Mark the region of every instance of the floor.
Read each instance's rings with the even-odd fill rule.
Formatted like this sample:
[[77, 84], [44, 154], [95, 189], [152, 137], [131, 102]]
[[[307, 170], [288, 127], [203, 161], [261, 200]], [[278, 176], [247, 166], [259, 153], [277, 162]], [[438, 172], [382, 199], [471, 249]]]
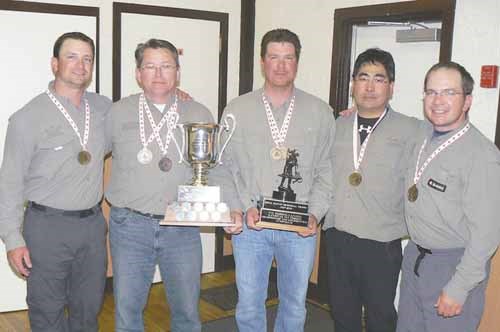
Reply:
[[[153, 285], [144, 315], [146, 331], [155, 332], [165, 332], [170, 331], [168, 328], [170, 316], [164, 293], [163, 285], [161, 283]], [[30, 332], [28, 320], [27, 311], [12, 312], [0, 314], [0, 331], [5, 332]], [[223, 272], [204, 274], [201, 279], [201, 288], [204, 289], [214, 287], [218, 287], [233, 283], [235, 279], [234, 270], [228, 270]], [[99, 317], [100, 332], [109, 332], [114, 331], [114, 306], [112, 292], [105, 294], [104, 306]], [[202, 322], [204, 322], [234, 315], [234, 310], [225, 311], [218, 307], [200, 299], [200, 314]]]

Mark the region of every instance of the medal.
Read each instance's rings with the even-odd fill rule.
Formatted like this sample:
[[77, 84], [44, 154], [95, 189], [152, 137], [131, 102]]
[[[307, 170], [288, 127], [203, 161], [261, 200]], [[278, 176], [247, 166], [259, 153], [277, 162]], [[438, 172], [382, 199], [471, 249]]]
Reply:
[[350, 174], [348, 178], [349, 182], [352, 186], [359, 186], [362, 181], [362, 177], [361, 173], [357, 172], [354, 172]]
[[88, 142], [90, 129], [90, 108], [87, 99], [84, 99], [85, 109], [85, 117], [83, 139], [75, 122], [71, 117], [65, 108], [53, 94], [50, 90], [46, 90], [46, 93], [48, 96], [68, 122], [77, 136], [82, 149], [77, 155], [77, 159], [80, 165], [87, 165], [91, 160], [91, 154], [87, 151], [86, 146]]
[[270, 152], [273, 160], [278, 160], [282, 159], [282, 154], [281, 150], [277, 147], [273, 147]]
[[281, 158], [284, 160], [286, 160], [288, 156], [288, 148], [284, 147], [280, 147], [281, 154]]
[[166, 172], [170, 171], [170, 170], [172, 167], [172, 163], [171, 159], [170, 159], [166, 156], [165, 156], [161, 158], [158, 164], [159, 167], [161, 171]]
[[151, 151], [147, 148], [145, 147], [139, 151], [137, 155], [137, 159], [139, 162], [140, 163], [144, 165], [148, 164], [152, 161], [153, 157], [153, 155]]
[[455, 142], [467, 132], [470, 128], [470, 123], [467, 123], [461, 130], [456, 133], [434, 150], [420, 168], [419, 167], [421, 157], [427, 142], [427, 139], [425, 139], [419, 151], [416, 163], [415, 171], [414, 175], [413, 184], [408, 190], [408, 200], [411, 202], [415, 202], [418, 197], [418, 193], [417, 184], [423, 174], [424, 171], [433, 159], [440, 153], [448, 147]]
[[386, 115], [387, 113], [387, 107], [383, 113], [376, 122], [373, 127], [368, 133], [365, 139], [361, 145], [358, 156], [358, 137], [359, 133], [358, 128], [358, 112], [354, 116], [354, 120], [352, 133], [353, 145], [353, 156], [354, 172], [350, 174], [348, 178], [349, 182], [352, 186], [359, 186], [362, 181], [362, 177], [359, 171], [360, 165], [364, 158], [367, 146], [372, 133]]
[[79, 152], [77, 157], [78, 161], [81, 165], [85, 165], [89, 163], [91, 160], [91, 155], [88, 151], [84, 150], [83, 150]]
[[288, 148], [283, 146], [285, 141], [291, 117], [293, 113], [295, 100], [295, 94], [291, 100], [288, 109], [282, 124], [281, 128], [279, 130], [270, 106], [263, 92], [262, 98], [266, 112], [268, 123], [275, 146], [270, 151], [271, 158], [274, 160], [285, 160], [288, 156]]
[[[173, 136], [173, 131], [177, 124], [180, 115], [177, 113], [178, 101], [177, 95], [175, 95], [175, 100], [169, 110], [165, 114], [157, 125], [146, 101], [144, 94], [141, 94], [139, 98], [139, 129], [140, 137], [143, 148], [138, 152], [137, 157], [138, 161], [142, 164], [149, 164], [153, 158], [153, 153], [147, 147], [155, 138], [163, 156], [158, 163], [160, 170], [167, 172], [171, 169], [172, 163], [170, 159], [166, 157], [168, 150], [169, 144]], [[152, 132], [146, 141], [144, 117], [144, 111], [148, 118], [152, 131]], [[160, 136], [160, 132], [165, 123], [167, 124], [167, 134], [164, 144]]]
[[418, 190], [416, 184], [413, 184], [408, 190], [408, 200], [411, 202], [415, 202], [417, 200], [418, 196]]

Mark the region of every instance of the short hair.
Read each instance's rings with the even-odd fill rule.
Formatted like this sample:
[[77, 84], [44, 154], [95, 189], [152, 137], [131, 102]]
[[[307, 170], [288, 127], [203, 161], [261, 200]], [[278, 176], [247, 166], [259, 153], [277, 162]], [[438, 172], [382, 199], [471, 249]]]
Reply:
[[176, 66], [179, 67], [179, 56], [177, 48], [171, 43], [165, 40], [152, 38], [148, 40], [144, 43], [139, 43], [135, 51], [135, 56], [136, 64], [137, 68], [140, 68], [142, 64], [145, 50], [149, 48], [154, 49], [163, 49], [167, 50], [172, 53], [175, 61]]
[[471, 95], [473, 90], [474, 84], [474, 80], [469, 72], [461, 65], [455, 62], [451, 61], [445, 62], [440, 62], [433, 65], [427, 72], [424, 81], [424, 91], [426, 87], [429, 77], [431, 73], [440, 69], [444, 69], [455, 70], [460, 74], [462, 83], [462, 90], [465, 95]]
[[68, 32], [58, 37], [54, 44], [53, 49], [53, 57], [55, 58], [59, 58], [60, 52], [60, 50], [64, 42], [68, 39], [80, 40], [89, 44], [92, 50], [92, 55], [94, 59], [95, 57], [95, 45], [93, 40], [89, 37], [83, 33], [79, 32]]
[[299, 59], [301, 50], [301, 46], [299, 38], [295, 33], [287, 29], [280, 28], [268, 31], [263, 37], [261, 43], [261, 50], [260, 54], [262, 59], [265, 57], [267, 49], [267, 45], [272, 42], [287, 42], [293, 44], [295, 51], [295, 55], [298, 61]]
[[352, 75], [353, 80], [357, 75], [361, 67], [362, 66], [369, 63], [372, 64], [378, 63], [382, 65], [385, 69], [388, 76], [389, 82], [395, 82], [395, 65], [393, 57], [390, 53], [379, 48], [370, 48], [359, 54], [355, 62]]

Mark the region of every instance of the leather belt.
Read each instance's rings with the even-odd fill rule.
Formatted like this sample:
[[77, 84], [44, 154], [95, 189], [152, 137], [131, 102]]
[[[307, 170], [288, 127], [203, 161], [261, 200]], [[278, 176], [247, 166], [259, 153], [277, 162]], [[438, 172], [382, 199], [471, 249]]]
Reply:
[[416, 244], [416, 246], [417, 248], [420, 253], [418, 257], [416, 259], [414, 267], [414, 272], [417, 277], [419, 277], [419, 272], [418, 274], [419, 267], [421, 262], [427, 254], [432, 254], [432, 251], [429, 249], [424, 248]]
[[153, 219], [162, 220], [166, 217], [163, 215], [161, 215], [149, 213], [146, 213], [133, 209], [125, 207], [127, 208], [124, 208], [131, 212], [138, 214], [142, 216], [147, 217]]
[[40, 204], [36, 203], [37, 202], [30, 201], [27, 206], [36, 210], [51, 213], [59, 214], [65, 216], [75, 217], [82, 218], [86, 218], [95, 214], [100, 207], [97, 205], [89, 209], [77, 210], [65, 210], [54, 208]]

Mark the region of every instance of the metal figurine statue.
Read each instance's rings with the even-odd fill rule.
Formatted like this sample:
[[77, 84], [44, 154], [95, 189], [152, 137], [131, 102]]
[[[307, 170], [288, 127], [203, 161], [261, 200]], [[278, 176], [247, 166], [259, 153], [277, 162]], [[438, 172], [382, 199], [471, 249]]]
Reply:
[[[302, 178], [298, 170], [298, 159], [299, 153], [294, 149], [289, 149], [287, 155], [286, 161], [284, 166], [283, 173], [278, 176], [282, 177], [281, 183], [278, 188], [278, 192], [284, 193], [284, 199], [286, 200], [295, 201], [296, 195], [292, 189], [290, 184], [298, 183], [302, 183]], [[285, 181], [288, 180], [287, 186], [285, 188]]]

